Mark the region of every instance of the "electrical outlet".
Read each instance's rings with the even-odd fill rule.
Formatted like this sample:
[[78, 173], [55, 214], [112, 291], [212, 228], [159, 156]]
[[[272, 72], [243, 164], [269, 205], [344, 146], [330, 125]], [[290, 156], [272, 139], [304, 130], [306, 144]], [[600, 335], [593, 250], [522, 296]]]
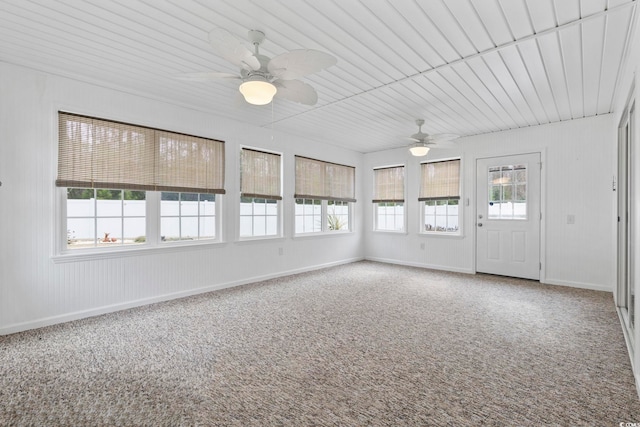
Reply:
[[423, 250], [425, 249], [425, 244], [424, 242], [420, 244], [420, 249]]
[[573, 225], [574, 223], [575, 225], [575, 215], [571, 214], [567, 215], [567, 224]]
[[282, 256], [284, 252], [282, 247], [280, 247], [279, 249], [278, 247], [278, 252], [280, 256]]

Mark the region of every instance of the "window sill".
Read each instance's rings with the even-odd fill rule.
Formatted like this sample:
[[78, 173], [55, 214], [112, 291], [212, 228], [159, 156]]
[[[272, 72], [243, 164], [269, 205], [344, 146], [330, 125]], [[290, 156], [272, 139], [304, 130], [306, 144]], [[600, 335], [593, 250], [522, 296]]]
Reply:
[[464, 237], [463, 233], [453, 233], [433, 232], [420, 232], [419, 235], [423, 237], [436, 237], [440, 238], [459, 239], [463, 239]]
[[237, 244], [251, 243], [262, 242], [266, 242], [283, 241], [285, 240], [283, 236], [277, 235], [279, 236], [266, 236], [244, 237], [239, 237], [237, 241], [233, 242]]
[[55, 264], [96, 260], [121, 258], [139, 256], [197, 250], [204, 250], [225, 244], [225, 242], [217, 241], [208, 241], [204, 242], [198, 241], [196, 242], [183, 242], [167, 243], [155, 246], [142, 246], [122, 248], [98, 249], [88, 249], [68, 250], [60, 254], [52, 256], [51, 258]]
[[373, 233], [380, 234], [388, 234], [403, 235], [407, 235], [408, 233], [407, 231], [403, 230], [399, 231], [389, 230], [372, 230]]
[[293, 239], [310, 239], [326, 237], [343, 236], [353, 235], [355, 233], [352, 231], [331, 231], [329, 232], [325, 232], [305, 233], [295, 234]]

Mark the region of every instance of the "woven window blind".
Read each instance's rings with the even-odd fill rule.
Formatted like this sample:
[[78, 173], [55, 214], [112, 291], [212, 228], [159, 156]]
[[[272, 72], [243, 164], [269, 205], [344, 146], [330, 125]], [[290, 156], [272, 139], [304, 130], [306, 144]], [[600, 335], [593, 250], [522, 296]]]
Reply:
[[433, 200], [460, 199], [460, 159], [446, 161], [423, 163], [421, 165], [421, 186], [420, 190], [419, 201]]
[[241, 149], [241, 197], [248, 197], [272, 199], [281, 200], [281, 156], [278, 154], [268, 153], [250, 149]]
[[224, 194], [224, 142], [220, 141], [175, 133], [150, 128], [59, 112], [59, 149], [57, 187], [111, 188], [139, 190], [193, 192]]
[[353, 167], [317, 160], [299, 156], [295, 156], [296, 167], [295, 198], [306, 198], [341, 201], [355, 202], [355, 168]]
[[404, 166], [398, 166], [396, 167], [391, 167], [374, 169], [374, 191], [373, 202], [375, 203], [392, 202], [404, 202]]

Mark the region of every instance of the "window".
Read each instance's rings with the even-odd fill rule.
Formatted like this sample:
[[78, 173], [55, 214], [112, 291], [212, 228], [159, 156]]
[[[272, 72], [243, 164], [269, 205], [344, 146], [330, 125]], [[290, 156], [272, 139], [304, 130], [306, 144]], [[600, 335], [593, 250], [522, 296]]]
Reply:
[[[117, 122], [59, 112], [59, 146], [57, 187], [63, 187], [65, 213], [62, 226], [67, 239], [60, 249], [101, 248], [156, 244], [164, 240], [197, 240], [216, 237], [216, 195], [224, 194], [224, 142]], [[148, 223], [161, 224], [160, 230], [153, 230]]]
[[348, 201], [328, 200], [327, 202], [327, 229], [331, 231], [349, 230], [350, 206]]
[[404, 213], [404, 166], [397, 166], [393, 167], [389, 167], [374, 169], [374, 193], [373, 197], [374, 209], [374, 230], [379, 231], [404, 231], [405, 226]]
[[240, 237], [248, 237], [275, 236], [279, 235], [278, 224], [279, 200], [275, 199], [269, 199], [245, 197], [241, 197], [240, 208]]
[[350, 230], [350, 202], [333, 200], [309, 199], [295, 199], [295, 234], [314, 233], [319, 233], [325, 231], [346, 231]]
[[299, 199], [295, 199], [295, 234], [304, 233], [322, 232], [322, 221], [323, 201], [319, 199], [307, 199], [301, 198]]
[[281, 155], [250, 149], [244, 147], [241, 151], [241, 189], [240, 212], [240, 226], [239, 233], [240, 237], [264, 237], [281, 235], [280, 226], [280, 205], [282, 188], [281, 183]]
[[424, 227], [423, 231], [428, 232], [456, 232], [459, 230], [458, 217], [458, 199], [447, 199], [445, 200], [428, 200], [423, 202], [423, 209]]
[[521, 219], [527, 219], [527, 165], [503, 165], [489, 168], [488, 175], [488, 219], [506, 219], [510, 220]]
[[295, 234], [317, 233], [341, 231], [350, 231], [352, 227], [351, 222], [351, 214], [352, 204], [355, 200], [355, 167], [348, 166], [302, 157], [296, 155], [295, 210]]
[[66, 205], [67, 219], [67, 247], [71, 249], [120, 246], [140, 244], [145, 242], [146, 228], [146, 192], [142, 191], [76, 188], [67, 188], [67, 201]]
[[404, 231], [404, 202], [379, 202], [374, 205], [374, 230], [379, 231], [393, 231], [400, 232]]
[[427, 233], [448, 233], [455, 234], [459, 233], [459, 220], [460, 214], [459, 210], [460, 188], [460, 159], [421, 163], [421, 181], [419, 201], [421, 202], [421, 231]]
[[185, 240], [195, 240], [212, 239], [216, 237], [216, 194], [194, 193], [162, 192], [160, 213], [161, 221], [161, 241], [166, 242]]

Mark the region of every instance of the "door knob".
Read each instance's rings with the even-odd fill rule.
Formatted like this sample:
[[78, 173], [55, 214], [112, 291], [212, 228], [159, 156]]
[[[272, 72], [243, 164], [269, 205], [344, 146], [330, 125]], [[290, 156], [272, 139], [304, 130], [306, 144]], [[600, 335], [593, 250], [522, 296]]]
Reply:
[[483, 224], [482, 223], [478, 223], [478, 227], [482, 227]]

